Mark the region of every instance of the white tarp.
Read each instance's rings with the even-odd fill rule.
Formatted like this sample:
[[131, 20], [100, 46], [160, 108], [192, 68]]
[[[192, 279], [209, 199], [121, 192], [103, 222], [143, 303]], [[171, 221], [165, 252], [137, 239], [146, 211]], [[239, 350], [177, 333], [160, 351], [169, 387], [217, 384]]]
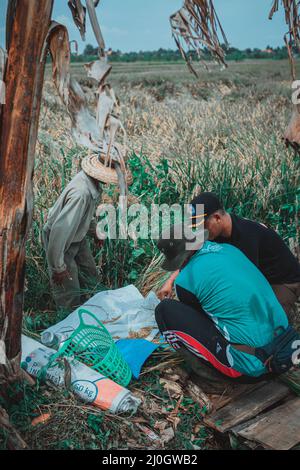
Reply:
[[[100, 322], [103, 323], [115, 340], [129, 338], [143, 338], [151, 342], [159, 332], [155, 318], [154, 311], [159, 302], [154, 292], [151, 292], [145, 299], [134, 284], [126, 287], [115, 290], [104, 291], [97, 294], [91, 298], [83, 305], [70, 314], [67, 318], [44, 331], [58, 333], [65, 335], [66, 340], [79, 325], [79, 320], [78, 313], [80, 308], [84, 308], [95, 315]], [[84, 315], [84, 322], [91, 325], [97, 324], [90, 316]]]

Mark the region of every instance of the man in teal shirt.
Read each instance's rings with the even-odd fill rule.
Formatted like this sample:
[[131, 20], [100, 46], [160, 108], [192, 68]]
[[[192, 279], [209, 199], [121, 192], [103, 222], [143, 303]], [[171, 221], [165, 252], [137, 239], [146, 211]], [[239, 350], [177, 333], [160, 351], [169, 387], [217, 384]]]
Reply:
[[172, 346], [177, 349], [183, 346], [202, 360], [204, 360], [226, 376], [236, 378], [243, 376], [258, 377], [268, 372], [265, 366], [254, 354], [255, 348], [262, 347], [271, 342], [278, 331], [285, 331], [288, 326], [288, 320], [270, 285], [260, 271], [242, 252], [232, 245], [205, 241], [193, 252], [186, 251], [183, 247], [184, 240], [178, 240], [172, 239], [161, 239], [158, 244], [159, 249], [167, 256], [162, 268], [172, 271], [182, 269], [176, 280], [176, 290], [179, 301], [165, 300], [156, 308], [156, 318], [161, 331]]

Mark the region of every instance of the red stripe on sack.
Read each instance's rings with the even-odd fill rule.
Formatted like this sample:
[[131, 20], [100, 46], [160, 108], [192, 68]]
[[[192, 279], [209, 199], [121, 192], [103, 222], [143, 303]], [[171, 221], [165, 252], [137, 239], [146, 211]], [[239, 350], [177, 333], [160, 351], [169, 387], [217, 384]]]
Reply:
[[235, 378], [242, 376], [243, 374], [223, 364], [219, 361], [217, 359], [213, 354], [200, 343], [188, 334], [177, 331], [173, 331], [178, 337], [183, 339], [192, 346], [210, 362], [216, 369], [220, 371], [225, 375], [230, 377]]

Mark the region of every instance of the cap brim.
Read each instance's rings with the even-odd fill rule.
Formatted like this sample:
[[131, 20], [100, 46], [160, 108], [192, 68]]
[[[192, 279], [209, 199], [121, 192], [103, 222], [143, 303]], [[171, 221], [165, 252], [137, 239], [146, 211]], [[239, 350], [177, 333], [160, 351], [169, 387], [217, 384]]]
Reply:
[[209, 215], [205, 213], [205, 214], [198, 216], [191, 216], [191, 223], [193, 228], [203, 225], [209, 217]]
[[[191, 253], [191, 250], [187, 250], [181, 253], [171, 260], [165, 259], [161, 265], [161, 268], [165, 270], [166, 271], [176, 271], [181, 268], [183, 264]], [[197, 251], [201, 249], [206, 241], [208, 240], [208, 236], [209, 234], [207, 230], [205, 230], [204, 233], [204, 239], [192, 252]]]
[[171, 260], [169, 260], [165, 259], [162, 264], [161, 267], [163, 270], [168, 271], [177, 271], [183, 264], [187, 258], [190, 253], [191, 252], [188, 251], [181, 253]]

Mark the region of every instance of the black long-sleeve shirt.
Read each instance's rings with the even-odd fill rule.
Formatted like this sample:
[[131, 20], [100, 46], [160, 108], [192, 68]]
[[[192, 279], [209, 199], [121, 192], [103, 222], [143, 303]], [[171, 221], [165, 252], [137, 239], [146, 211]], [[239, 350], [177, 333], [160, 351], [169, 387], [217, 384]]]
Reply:
[[288, 247], [278, 234], [272, 229], [266, 227], [260, 223], [236, 216], [231, 214], [232, 222], [232, 233], [230, 238], [219, 237], [213, 241], [220, 243], [228, 243], [233, 245], [242, 251], [260, 270], [271, 284], [291, 284], [300, 282], [300, 265], [297, 259], [291, 252]]

